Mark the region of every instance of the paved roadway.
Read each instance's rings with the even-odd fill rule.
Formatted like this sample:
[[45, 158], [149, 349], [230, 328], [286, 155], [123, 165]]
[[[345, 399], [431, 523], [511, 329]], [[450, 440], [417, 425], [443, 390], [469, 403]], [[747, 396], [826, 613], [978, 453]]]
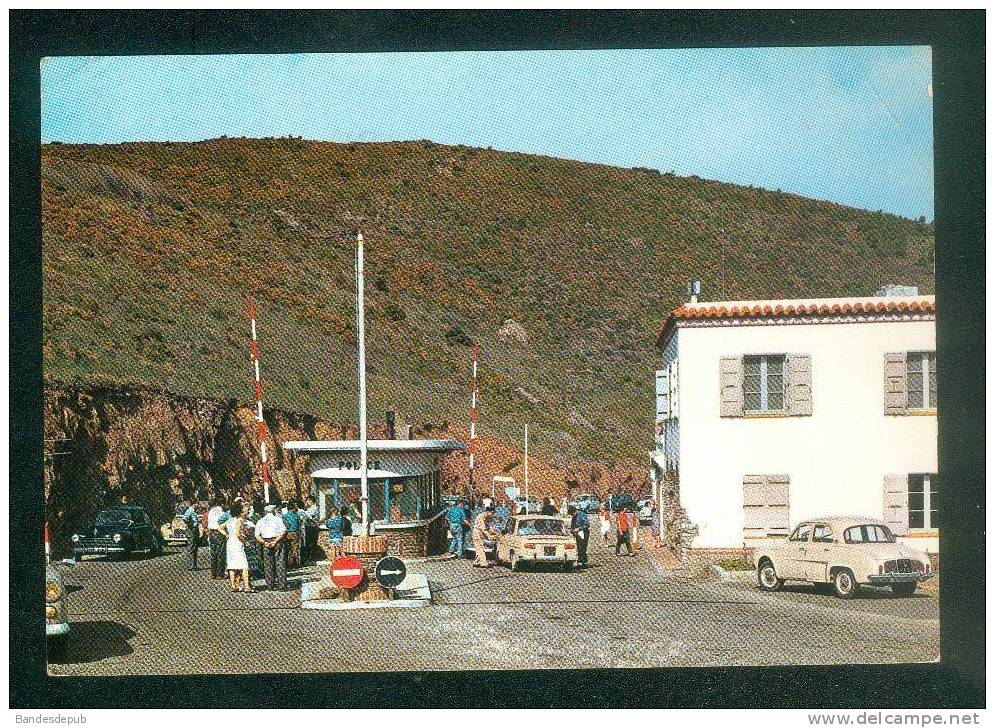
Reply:
[[[50, 658], [52, 675], [94, 675], [273, 672], [629, 667], [918, 662], [933, 661], [939, 656], [939, 610], [935, 583], [910, 598], [894, 598], [888, 590], [866, 590], [862, 597], [847, 603], [802, 584], [775, 594], [760, 593], [749, 581], [694, 583], [664, 571], [648, 553], [619, 558], [592, 543], [592, 568], [581, 572], [527, 571], [513, 574], [506, 568], [474, 569], [467, 560], [412, 564], [410, 570], [427, 574], [433, 590], [433, 605], [422, 609], [335, 611], [300, 610], [299, 590], [283, 593], [230, 594], [224, 582], [210, 580], [205, 548], [200, 572], [187, 573], [182, 553], [118, 562], [90, 559], [66, 570], [72, 631], [65, 653]], [[318, 576], [317, 567], [291, 572], [292, 583]], [[273, 644], [299, 644], [300, 650], [272, 650]]]

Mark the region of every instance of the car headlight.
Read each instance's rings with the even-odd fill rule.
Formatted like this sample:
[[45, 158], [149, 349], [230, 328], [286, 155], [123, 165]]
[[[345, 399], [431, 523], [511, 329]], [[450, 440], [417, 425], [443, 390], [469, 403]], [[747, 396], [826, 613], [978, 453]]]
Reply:
[[120, 543], [122, 539], [122, 534], [118, 533], [117, 533], [113, 535], [113, 541], [116, 543]]
[[46, 601], [50, 603], [58, 601], [63, 596], [63, 590], [61, 585], [56, 581], [48, 580], [46, 583]]
[[77, 544], [80, 540], [80, 535], [78, 534], [74, 534], [71, 538], [72, 542]]

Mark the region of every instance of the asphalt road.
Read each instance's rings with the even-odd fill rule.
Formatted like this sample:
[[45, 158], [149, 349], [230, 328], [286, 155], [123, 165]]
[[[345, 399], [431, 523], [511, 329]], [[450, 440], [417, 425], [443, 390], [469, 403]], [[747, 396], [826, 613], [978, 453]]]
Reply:
[[[810, 586], [790, 587], [776, 594], [760, 593], [750, 581], [694, 583], [664, 571], [651, 556], [619, 557], [592, 544], [592, 568], [579, 572], [528, 571], [513, 574], [507, 568], [475, 569], [467, 560], [414, 563], [408, 569], [429, 576], [434, 604], [423, 609], [316, 611], [299, 609], [299, 590], [283, 593], [230, 594], [224, 582], [210, 580], [205, 548], [200, 572], [187, 572], [181, 552], [120, 562], [90, 559], [64, 571], [70, 593], [71, 636], [64, 653], [50, 657], [51, 675], [94, 675], [281, 672], [692, 666], [921, 662], [939, 659], [939, 609], [935, 583], [910, 598], [896, 598], [887, 590], [866, 590], [859, 599], [843, 602]], [[318, 567], [291, 572], [292, 585], [318, 576]], [[277, 644], [299, 649], [272, 649]]]

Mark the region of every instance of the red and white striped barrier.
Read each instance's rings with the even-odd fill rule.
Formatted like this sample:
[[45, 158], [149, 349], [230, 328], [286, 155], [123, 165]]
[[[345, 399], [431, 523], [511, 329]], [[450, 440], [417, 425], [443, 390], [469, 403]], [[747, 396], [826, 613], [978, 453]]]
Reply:
[[469, 455], [469, 483], [472, 492], [474, 482], [476, 435], [477, 409], [477, 395], [478, 387], [477, 378], [478, 354], [476, 345], [472, 345], [472, 376], [471, 399], [470, 426]]
[[264, 503], [268, 504], [270, 500], [269, 495], [269, 479], [266, 440], [266, 428], [263, 416], [261, 383], [258, 341], [254, 299], [250, 296], [249, 301], [249, 313], [251, 325], [252, 341], [252, 357], [254, 369], [257, 419], [261, 464], [261, 472], [264, 490]]

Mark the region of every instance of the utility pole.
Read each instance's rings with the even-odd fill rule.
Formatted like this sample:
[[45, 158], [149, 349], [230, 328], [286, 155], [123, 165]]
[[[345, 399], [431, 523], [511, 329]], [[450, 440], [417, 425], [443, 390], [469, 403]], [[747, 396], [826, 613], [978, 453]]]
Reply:
[[361, 497], [361, 531], [364, 536], [370, 536], [368, 476], [367, 424], [366, 397], [365, 336], [364, 311], [364, 241], [362, 233], [357, 232], [357, 328], [358, 350], [359, 400], [360, 475]]
[[526, 422], [525, 429], [524, 464], [525, 484], [525, 511], [527, 515], [530, 511], [529, 490], [529, 458], [528, 454], [529, 448], [528, 424]]

